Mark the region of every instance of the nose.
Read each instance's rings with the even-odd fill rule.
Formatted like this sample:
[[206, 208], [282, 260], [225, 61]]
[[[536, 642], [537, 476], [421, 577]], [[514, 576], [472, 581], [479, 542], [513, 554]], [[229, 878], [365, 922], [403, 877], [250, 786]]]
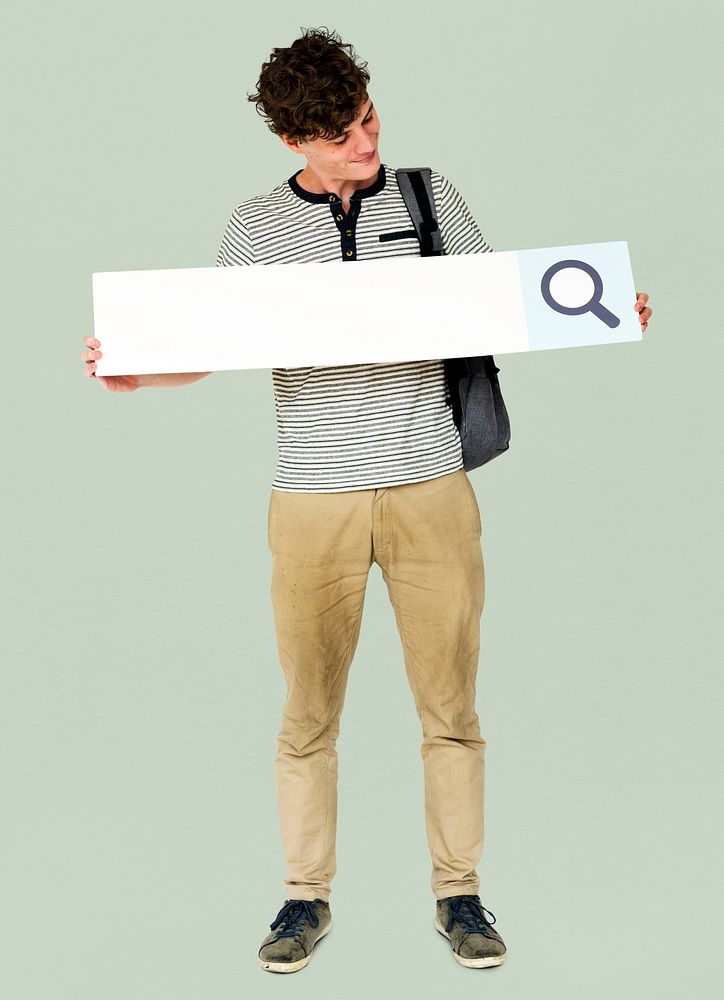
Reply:
[[375, 150], [376, 146], [375, 137], [370, 137], [366, 132], [359, 138], [356, 148], [356, 159], [363, 159], [367, 157]]

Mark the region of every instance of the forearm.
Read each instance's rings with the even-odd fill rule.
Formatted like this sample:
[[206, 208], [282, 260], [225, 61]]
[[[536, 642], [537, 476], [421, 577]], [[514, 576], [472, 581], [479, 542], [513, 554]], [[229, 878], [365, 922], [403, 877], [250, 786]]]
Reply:
[[192, 383], [205, 377], [212, 372], [187, 372], [185, 373], [168, 373], [146, 374], [138, 376], [138, 387], [176, 387]]

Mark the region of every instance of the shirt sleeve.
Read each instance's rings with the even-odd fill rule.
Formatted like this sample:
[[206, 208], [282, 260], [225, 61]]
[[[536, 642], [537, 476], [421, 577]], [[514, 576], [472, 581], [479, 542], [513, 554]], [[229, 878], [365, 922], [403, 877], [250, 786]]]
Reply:
[[216, 266], [229, 266], [251, 264], [255, 263], [254, 248], [246, 225], [241, 215], [239, 205], [233, 211], [224, 231], [216, 260]]
[[486, 241], [462, 196], [447, 178], [432, 170], [431, 177], [436, 203], [438, 223], [440, 227], [443, 241], [443, 251], [445, 255], [456, 254], [493, 252], [493, 248]]

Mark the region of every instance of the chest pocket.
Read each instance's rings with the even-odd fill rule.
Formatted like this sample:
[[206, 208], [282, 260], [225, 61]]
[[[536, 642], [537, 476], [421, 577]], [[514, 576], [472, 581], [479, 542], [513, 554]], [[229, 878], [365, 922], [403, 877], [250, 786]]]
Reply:
[[379, 234], [379, 241], [384, 242], [404, 239], [417, 238], [417, 234], [415, 229], [410, 229], [399, 231]]

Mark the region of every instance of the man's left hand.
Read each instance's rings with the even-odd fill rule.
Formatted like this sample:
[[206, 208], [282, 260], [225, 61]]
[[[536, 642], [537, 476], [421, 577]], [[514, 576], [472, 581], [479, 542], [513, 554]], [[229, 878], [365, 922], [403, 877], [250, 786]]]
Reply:
[[648, 320], [652, 314], [652, 309], [646, 305], [649, 298], [648, 293], [643, 292], [637, 293], [637, 300], [634, 307], [639, 313], [639, 320], [641, 324], [642, 333], [647, 329]]

